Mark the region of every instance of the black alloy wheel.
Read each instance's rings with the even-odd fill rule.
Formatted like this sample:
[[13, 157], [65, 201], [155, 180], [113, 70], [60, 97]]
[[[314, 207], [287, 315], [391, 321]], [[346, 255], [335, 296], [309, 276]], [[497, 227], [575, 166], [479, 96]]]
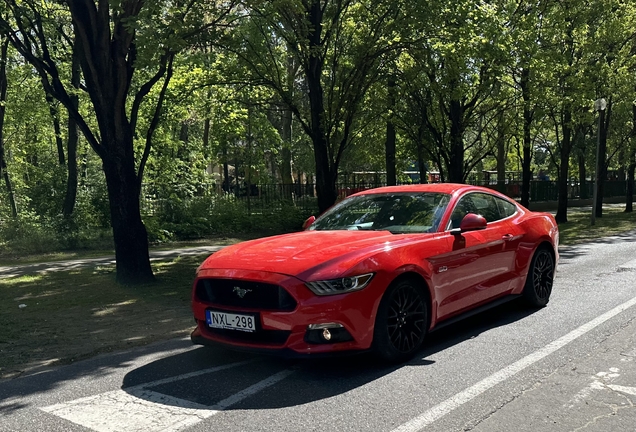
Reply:
[[387, 290], [381, 301], [376, 319], [374, 331], [374, 348], [378, 355], [389, 362], [400, 362], [411, 358], [420, 348], [427, 332], [428, 322], [428, 306], [424, 293], [414, 280], [405, 279], [391, 285]]
[[523, 293], [527, 303], [534, 307], [545, 307], [549, 301], [552, 290], [555, 268], [554, 259], [550, 251], [546, 248], [542, 247], [536, 251], [532, 259]]

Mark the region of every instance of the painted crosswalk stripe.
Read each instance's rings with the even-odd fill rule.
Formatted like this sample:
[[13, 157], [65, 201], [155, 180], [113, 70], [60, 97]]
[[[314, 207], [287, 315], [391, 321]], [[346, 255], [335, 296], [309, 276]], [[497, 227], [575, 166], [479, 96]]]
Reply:
[[[206, 406], [146, 389], [149, 387], [176, 381], [229, 368], [230, 364], [225, 367], [218, 367], [143, 384], [125, 389], [112, 391], [42, 408], [41, 410], [98, 432], [175, 432], [198, 423], [283, 380], [294, 372], [290, 369], [282, 371], [270, 376], [211, 406]], [[235, 362], [232, 366], [239, 365]]]

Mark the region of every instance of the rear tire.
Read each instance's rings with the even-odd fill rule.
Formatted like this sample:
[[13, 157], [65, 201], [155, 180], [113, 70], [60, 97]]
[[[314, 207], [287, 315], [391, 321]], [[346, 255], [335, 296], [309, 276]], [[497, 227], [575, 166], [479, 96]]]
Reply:
[[549, 249], [545, 247], [540, 247], [535, 253], [532, 259], [527, 276], [525, 286], [523, 292], [523, 296], [527, 304], [532, 307], [538, 308], [545, 307], [549, 301], [551, 295], [555, 268], [553, 255]]
[[428, 329], [428, 303], [425, 295], [420, 286], [414, 281], [410, 279], [404, 279], [390, 285], [381, 300], [375, 322], [374, 331], [373, 347], [376, 354], [384, 360], [393, 363], [403, 362], [413, 357], [422, 345]]

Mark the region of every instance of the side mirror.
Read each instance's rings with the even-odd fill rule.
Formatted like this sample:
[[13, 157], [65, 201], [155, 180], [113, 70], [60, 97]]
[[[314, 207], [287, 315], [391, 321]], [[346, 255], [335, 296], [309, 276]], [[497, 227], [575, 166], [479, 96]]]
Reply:
[[487, 221], [483, 216], [472, 213], [468, 213], [462, 220], [458, 229], [451, 230], [451, 234], [459, 234], [463, 232], [473, 231], [485, 229], [487, 226]]
[[304, 230], [305, 230], [309, 227], [315, 222], [316, 218], [316, 217], [312, 215], [303, 223], [302, 228]]
[[484, 229], [487, 227], [487, 221], [483, 216], [472, 213], [468, 213], [461, 221], [460, 228], [462, 232], [468, 231], [472, 231]]

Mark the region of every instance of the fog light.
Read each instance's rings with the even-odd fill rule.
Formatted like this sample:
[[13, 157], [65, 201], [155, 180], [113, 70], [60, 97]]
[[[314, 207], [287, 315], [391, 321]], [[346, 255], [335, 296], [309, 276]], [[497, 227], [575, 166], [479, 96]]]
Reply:
[[331, 344], [351, 341], [354, 339], [341, 323], [330, 323], [312, 324], [308, 325], [304, 340], [310, 344]]

